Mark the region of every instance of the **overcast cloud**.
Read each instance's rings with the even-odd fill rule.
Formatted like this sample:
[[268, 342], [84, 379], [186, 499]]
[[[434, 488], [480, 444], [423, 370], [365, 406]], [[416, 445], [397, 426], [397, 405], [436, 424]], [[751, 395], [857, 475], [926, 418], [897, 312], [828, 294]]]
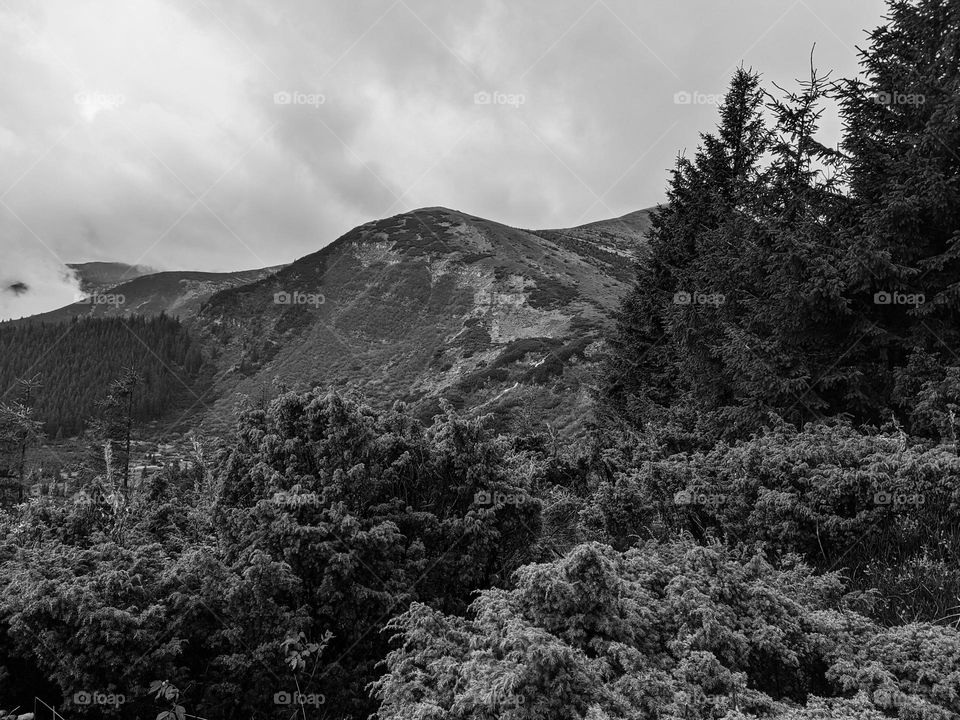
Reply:
[[[856, 73], [856, 46], [881, 19], [881, 0], [776, 2], [769, 0], [565, 0], [452, 2], [448, 0], [86, 0], [2, 0], [0, 15], [0, 319], [63, 306], [77, 289], [63, 278], [63, 262], [116, 260], [167, 269], [233, 270], [284, 263], [320, 248], [359, 223], [422, 206], [443, 205], [522, 227], [562, 227], [618, 215], [660, 202], [673, 158], [716, 122], [709, 96], [722, 93], [733, 69], [742, 62], [783, 86], [806, 73], [810, 48], [816, 42], [816, 65], [841, 77]], [[836, 121], [827, 124], [827, 139], [836, 141]], [[676, 93], [690, 93], [691, 104], [677, 104]]]

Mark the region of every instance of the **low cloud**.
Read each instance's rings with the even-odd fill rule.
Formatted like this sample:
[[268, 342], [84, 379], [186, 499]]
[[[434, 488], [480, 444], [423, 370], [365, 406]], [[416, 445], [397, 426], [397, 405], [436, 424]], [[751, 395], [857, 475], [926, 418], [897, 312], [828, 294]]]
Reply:
[[13, 255], [17, 260], [12, 268], [7, 262], [0, 269], [0, 320], [17, 319], [74, 303], [81, 290], [74, 273], [40, 248], [31, 247], [28, 242], [18, 242]]

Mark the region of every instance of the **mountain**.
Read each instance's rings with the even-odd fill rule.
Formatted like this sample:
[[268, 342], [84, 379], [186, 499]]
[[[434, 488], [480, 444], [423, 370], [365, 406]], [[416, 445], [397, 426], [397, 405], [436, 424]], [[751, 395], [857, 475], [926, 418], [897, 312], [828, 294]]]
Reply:
[[83, 292], [88, 293], [101, 293], [112, 287], [140, 276], [156, 272], [155, 270], [146, 266], [128, 264], [117, 262], [88, 262], [84, 263], [69, 263], [68, 267], [73, 270]]
[[645, 246], [638, 243], [638, 238], [645, 238], [651, 229], [651, 213], [654, 208], [640, 210], [615, 218], [598, 221], [572, 228], [536, 231], [532, 231], [536, 235], [556, 243], [577, 254], [592, 257], [599, 262], [607, 273], [625, 282], [631, 282], [634, 276], [633, 262], [638, 250], [642, 250]]
[[[58, 322], [70, 320], [74, 317], [113, 317], [134, 314], [152, 316], [162, 313], [183, 318], [190, 317], [198, 311], [202, 303], [214, 294], [227, 289], [257, 281], [271, 274], [282, 266], [261, 269], [224, 273], [181, 271], [157, 272], [140, 276], [117, 285], [98, 286], [85, 301], [75, 303], [59, 309], [29, 317], [19, 322]], [[111, 263], [98, 263], [98, 265], [115, 265]]]
[[274, 378], [287, 385], [347, 388], [378, 407], [404, 400], [426, 419], [440, 411], [444, 399], [456, 407], [497, 415], [504, 421], [527, 422], [530, 417], [547, 418], [554, 427], [571, 432], [582, 423], [592, 373], [610, 318], [633, 278], [633, 260], [649, 227], [649, 210], [569, 229], [536, 231], [518, 229], [457, 211], [434, 206], [363, 224], [322, 249], [256, 281], [214, 294], [186, 324], [215, 358], [215, 399], [206, 412], [207, 427], [225, 429], [240, 394], [258, 398], [270, 393]]
[[[574, 432], [583, 423], [598, 359], [613, 314], [634, 277], [634, 260], [650, 227], [649, 209], [568, 229], [523, 230], [450, 209], [435, 206], [372, 221], [350, 231], [327, 246], [288, 265], [233, 273], [161, 272], [142, 275], [115, 286], [96, 285], [92, 299], [11, 323], [65, 322], [77, 317], [102, 319], [165, 314], [179, 318], [204, 357], [205, 394], [182, 423], [215, 432], [229, 431], [238, 398], [245, 395], [258, 402], [276, 393], [275, 380], [290, 387], [322, 386], [344, 390], [382, 408], [404, 400], [425, 420], [440, 412], [445, 403], [475, 413], [490, 413], [503, 423], [547, 422], [559, 432]], [[89, 281], [104, 283], [128, 267], [116, 262], [78, 265]]]

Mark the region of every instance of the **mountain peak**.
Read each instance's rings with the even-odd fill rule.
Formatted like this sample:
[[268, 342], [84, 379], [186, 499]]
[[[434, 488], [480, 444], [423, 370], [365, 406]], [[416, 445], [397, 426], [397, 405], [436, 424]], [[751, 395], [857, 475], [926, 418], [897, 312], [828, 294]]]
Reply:
[[403, 214], [432, 213], [448, 213], [464, 214], [459, 211], [442, 206], [426, 206], [424, 207], [416, 208]]
[[578, 423], [582, 387], [610, 317], [633, 278], [633, 255], [641, 246], [644, 214], [558, 231], [524, 230], [448, 208], [435, 206], [419, 208], [360, 225], [318, 251], [257, 282], [215, 294], [188, 324], [207, 342], [220, 349], [223, 360], [214, 383], [219, 398], [208, 417], [214, 424], [229, 418], [235, 393], [253, 396], [277, 377], [292, 386], [298, 383], [355, 388], [375, 406], [405, 400], [426, 420], [439, 411], [442, 398], [456, 405], [509, 415], [513, 408], [543, 405], [561, 428]]

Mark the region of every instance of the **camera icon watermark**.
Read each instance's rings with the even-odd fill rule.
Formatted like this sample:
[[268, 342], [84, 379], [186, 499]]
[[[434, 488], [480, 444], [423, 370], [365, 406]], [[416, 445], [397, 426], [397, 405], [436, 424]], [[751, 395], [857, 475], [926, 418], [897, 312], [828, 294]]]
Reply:
[[320, 293], [309, 293], [298, 291], [289, 292], [285, 291], [281, 291], [274, 294], [273, 299], [274, 303], [280, 305], [310, 305], [317, 306], [325, 304], [325, 296]]
[[73, 495], [72, 500], [75, 505], [85, 507], [101, 506], [102, 507], [117, 507], [122, 501], [123, 497], [119, 492], [113, 491], [106, 493], [99, 489], [82, 489]]
[[275, 504], [286, 507], [294, 507], [315, 506], [320, 504], [320, 497], [314, 493], [301, 493], [278, 491], [272, 496], [271, 501]]
[[107, 305], [117, 307], [126, 304], [126, 299], [123, 294], [113, 293], [79, 293], [74, 295], [74, 304]]
[[679, 305], [692, 305], [690, 304], [720, 306], [726, 302], [726, 296], [720, 293], [703, 293], [697, 292], [677, 291], [673, 297], [673, 303]]
[[117, 93], [91, 92], [79, 92], [74, 95], [74, 103], [82, 107], [90, 108], [114, 110], [125, 104], [126, 98], [123, 94]]
[[289, 706], [293, 705], [298, 706], [311, 706], [318, 707], [325, 704], [325, 695], [313, 693], [309, 694], [296, 691], [281, 691], [273, 694], [273, 700], [276, 705], [285, 706]]
[[727, 500], [726, 496], [722, 494], [713, 494], [696, 492], [688, 489], [683, 489], [674, 494], [673, 499], [674, 504], [681, 506], [710, 506], [714, 507], [725, 504]]
[[505, 493], [497, 491], [479, 490], [474, 495], [474, 503], [479, 506], [501, 508], [508, 505], [521, 505], [531, 500], [530, 496], [522, 493]]
[[884, 491], [880, 491], [874, 494], [873, 499], [875, 505], [887, 505], [895, 507], [901, 507], [905, 506], [918, 507], [925, 504], [926, 500], [925, 495], [918, 493], [896, 493]]
[[318, 93], [307, 93], [296, 91], [279, 91], [274, 94], [273, 99], [275, 105], [301, 105], [318, 108], [326, 102], [325, 95]]
[[926, 103], [926, 96], [922, 94], [912, 94], [896, 92], [878, 91], [873, 94], [872, 98], [875, 103], [888, 106], [897, 105], [919, 105]]
[[497, 91], [480, 91], [475, 93], [473, 97], [475, 105], [504, 105], [516, 108], [526, 103], [526, 95], [515, 93], [508, 93]]
[[679, 105], [718, 105], [722, 103], [724, 95], [716, 93], [705, 93], [697, 91], [679, 91], [674, 94], [673, 99], [674, 104]]
[[925, 303], [925, 294], [921, 293], [908, 293], [880, 291], [874, 294], [873, 299], [874, 304], [881, 305], [897, 305], [918, 306]]
[[118, 707], [126, 702], [125, 694], [106, 693], [98, 691], [84, 691], [75, 692], [72, 698], [74, 704], [81, 706], [91, 706], [93, 705]]

